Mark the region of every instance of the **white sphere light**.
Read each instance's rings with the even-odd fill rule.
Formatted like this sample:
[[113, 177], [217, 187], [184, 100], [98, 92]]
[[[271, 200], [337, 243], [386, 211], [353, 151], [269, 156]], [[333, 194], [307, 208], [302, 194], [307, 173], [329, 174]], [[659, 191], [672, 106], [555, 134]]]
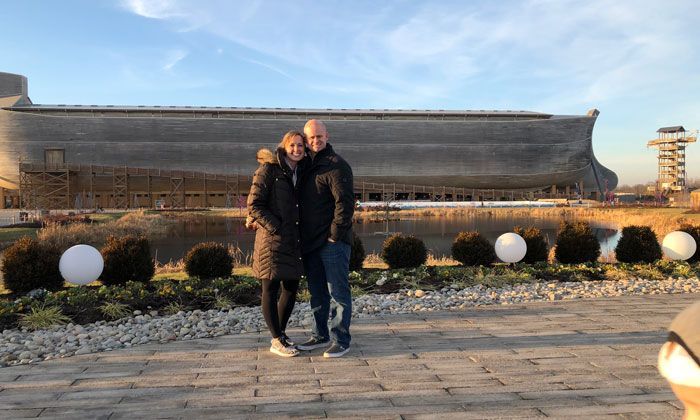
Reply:
[[496, 254], [501, 261], [508, 263], [513, 263], [518, 262], [524, 258], [527, 250], [527, 246], [525, 240], [519, 235], [510, 231], [498, 237], [495, 244], [495, 250]]
[[682, 231], [673, 231], [665, 236], [662, 243], [662, 248], [663, 252], [669, 259], [676, 260], [687, 260], [695, 254], [697, 247], [696, 241], [694, 239], [690, 234]]
[[82, 244], [73, 246], [64, 252], [60, 259], [59, 265], [59, 269], [62, 276], [68, 282], [80, 285], [88, 284], [98, 279], [102, 272], [104, 267], [104, 261], [102, 256], [99, 251], [91, 246]]

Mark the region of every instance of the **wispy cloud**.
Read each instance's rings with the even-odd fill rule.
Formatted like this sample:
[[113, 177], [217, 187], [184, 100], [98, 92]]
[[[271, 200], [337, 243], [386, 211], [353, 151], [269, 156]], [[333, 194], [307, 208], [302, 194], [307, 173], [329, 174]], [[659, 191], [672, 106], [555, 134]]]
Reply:
[[122, 7], [138, 15], [153, 19], [163, 19], [182, 18], [187, 16], [179, 12], [174, 1], [170, 0], [122, 0]]
[[212, 22], [214, 16], [216, 16], [216, 7], [211, 8], [203, 7], [196, 7], [200, 3], [188, 2], [184, 2], [181, 0], [121, 0], [121, 7], [126, 10], [139, 16], [151, 19], [166, 21], [172, 21], [177, 25], [175, 30], [182, 33], [191, 32], [202, 28]]
[[176, 64], [177, 64], [188, 56], [188, 51], [178, 49], [176, 50], [169, 51], [166, 55], [163, 66], [161, 68], [165, 71], [171, 71]]
[[[248, 61], [267, 68], [287, 78], [304, 81], [309, 85], [323, 85], [325, 90], [337, 92], [351, 91], [344, 84], [368, 86], [364, 93], [377, 92], [370, 101], [380, 99], [407, 105], [440, 101], [464, 102], [490, 88], [527, 89], [539, 84], [546, 86], [525, 105], [547, 107], [556, 104], [574, 107], [616, 99], [669, 82], [680, 81], [689, 70], [668, 65], [675, 58], [695, 54], [689, 42], [687, 17], [698, 8], [692, 0], [678, 0], [663, 4], [653, 1], [624, 1], [612, 3], [606, 0], [534, 0], [519, 2], [442, 2], [436, 5], [399, 2], [354, 4], [335, 2], [320, 4], [308, 2], [256, 2], [241, 4], [218, 0], [195, 3], [183, 0], [127, 0], [125, 8], [141, 16], [171, 21], [180, 29], [193, 27], [256, 52], [261, 57]], [[664, 22], [651, 29], [650, 22]]]
[[283, 76], [290, 79], [295, 80], [295, 78], [287, 72], [277, 67], [270, 64], [253, 59], [249, 58], [242, 58], [243, 60], [248, 62], [265, 68]]

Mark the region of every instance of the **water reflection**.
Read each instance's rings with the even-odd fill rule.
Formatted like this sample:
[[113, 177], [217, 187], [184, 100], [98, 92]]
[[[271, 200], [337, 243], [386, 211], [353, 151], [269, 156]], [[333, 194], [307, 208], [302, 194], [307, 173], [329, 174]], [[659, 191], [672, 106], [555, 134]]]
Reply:
[[[523, 216], [496, 216], [489, 212], [478, 212], [458, 216], [440, 217], [420, 217], [408, 218], [398, 221], [354, 224], [354, 230], [361, 238], [368, 253], [379, 253], [387, 232], [400, 232], [417, 236], [425, 242], [427, 248], [436, 256], [450, 256], [452, 241], [458, 232], [468, 230], [478, 230], [492, 243], [503, 233], [511, 231], [514, 226], [535, 226], [541, 229], [550, 246], [554, 243], [560, 219]], [[251, 255], [254, 241], [254, 233], [245, 229], [243, 220], [223, 217], [201, 217], [189, 219], [178, 220], [165, 237], [153, 240], [152, 245], [154, 255], [161, 263], [182, 258], [191, 247], [200, 242], [213, 241], [229, 244], [240, 247], [244, 255]], [[596, 236], [601, 244], [601, 250], [603, 255], [613, 252], [621, 234], [612, 225], [592, 224]]]

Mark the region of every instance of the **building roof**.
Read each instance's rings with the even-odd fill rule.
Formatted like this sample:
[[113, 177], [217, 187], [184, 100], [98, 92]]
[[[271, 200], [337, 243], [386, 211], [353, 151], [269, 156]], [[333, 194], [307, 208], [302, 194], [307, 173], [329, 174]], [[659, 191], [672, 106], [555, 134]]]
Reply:
[[184, 106], [126, 106], [104, 105], [69, 105], [61, 104], [55, 105], [29, 104], [12, 106], [3, 108], [10, 111], [69, 115], [73, 113], [120, 113], [136, 115], [141, 113], [146, 114], [158, 114], [165, 117], [175, 113], [182, 115], [183, 113], [224, 115], [228, 114], [269, 116], [273, 117], [296, 116], [311, 117], [315, 116], [324, 117], [334, 117], [343, 116], [389, 118], [395, 117], [402, 118], [423, 118], [438, 119], [442, 117], [453, 118], [491, 118], [496, 117], [512, 119], [549, 119], [553, 115], [529, 111], [495, 110], [434, 110], [402, 109], [342, 109], [272, 108], [246, 107], [206, 107]]
[[657, 130], [657, 133], [668, 133], [685, 132], [685, 130], [683, 126], [672, 126], [668, 127], [662, 127]]

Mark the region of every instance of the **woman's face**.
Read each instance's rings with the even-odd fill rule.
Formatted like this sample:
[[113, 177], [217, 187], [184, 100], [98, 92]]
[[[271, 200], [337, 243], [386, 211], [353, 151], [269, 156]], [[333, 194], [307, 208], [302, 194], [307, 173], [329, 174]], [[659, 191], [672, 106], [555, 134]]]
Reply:
[[295, 136], [285, 147], [286, 154], [289, 159], [296, 162], [300, 161], [304, 156], [304, 144], [303, 139], [299, 136]]

